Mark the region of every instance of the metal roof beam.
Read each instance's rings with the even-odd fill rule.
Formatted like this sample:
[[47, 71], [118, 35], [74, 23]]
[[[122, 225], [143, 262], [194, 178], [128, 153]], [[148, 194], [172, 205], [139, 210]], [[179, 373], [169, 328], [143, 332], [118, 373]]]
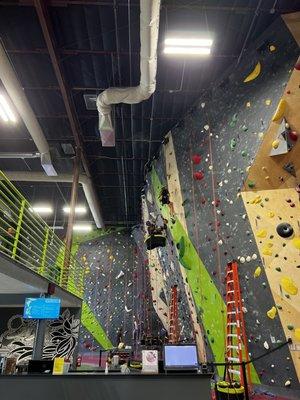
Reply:
[[[81, 139], [80, 126], [77, 117], [74, 103], [67, 84], [65, 80], [61, 63], [57, 50], [55, 46], [53, 30], [48, 12], [45, 1], [41, 0], [34, 0], [34, 3], [40, 23], [49, 54], [51, 59], [54, 70], [61, 92], [73, 135], [75, 140], [76, 146], [82, 149], [82, 143]], [[89, 169], [88, 163], [85, 155], [82, 150], [82, 154], [81, 158], [86, 175], [89, 177], [91, 176]]]

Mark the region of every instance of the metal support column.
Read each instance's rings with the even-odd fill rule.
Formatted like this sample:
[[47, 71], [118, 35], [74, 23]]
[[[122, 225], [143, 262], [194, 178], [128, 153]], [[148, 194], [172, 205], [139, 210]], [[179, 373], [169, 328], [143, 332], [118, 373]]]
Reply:
[[41, 360], [43, 355], [43, 350], [45, 337], [47, 320], [42, 319], [37, 321], [37, 325], [36, 330], [34, 342], [32, 359], [37, 360]]
[[67, 230], [66, 234], [65, 243], [66, 248], [65, 249], [64, 261], [62, 277], [62, 283], [66, 288], [68, 284], [69, 271], [70, 259], [72, 242], [73, 232], [73, 228], [75, 217], [75, 209], [77, 201], [78, 193], [79, 176], [80, 170], [81, 152], [81, 148], [76, 148], [76, 155], [74, 161], [73, 178], [71, 194], [70, 209], [68, 220]]

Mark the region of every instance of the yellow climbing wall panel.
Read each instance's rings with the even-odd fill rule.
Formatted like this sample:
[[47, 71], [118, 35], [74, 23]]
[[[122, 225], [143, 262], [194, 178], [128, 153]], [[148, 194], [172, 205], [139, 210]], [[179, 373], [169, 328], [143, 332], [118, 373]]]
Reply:
[[284, 171], [283, 166], [291, 161], [294, 165], [298, 179], [300, 179], [300, 159], [299, 155], [300, 147], [300, 92], [299, 88], [300, 82], [300, 71], [294, 69], [291, 74], [290, 78], [284, 91], [283, 98], [286, 102], [284, 116], [291, 129], [297, 132], [299, 136], [297, 141], [291, 151], [285, 154], [271, 157], [270, 152], [272, 148], [272, 143], [277, 137], [281, 121], [271, 121], [269, 127], [265, 133], [263, 141], [259, 149], [254, 162], [250, 169], [245, 185], [244, 190], [250, 190], [247, 185], [247, 181], [254, 181], [256, 190], [264, 190], [295, 187], [296, 183], [296, 178]]
[[[179, 177], [172, 135], [168, 134], [168, 143], [164, 146], [164, 150], [168, 190], [170, 194], [170, 200], [173, 204], [174, 212], [176, 216], [187, 233], [187, 227], [184, 209]], [[190, 289], [189, 285], [185, 283], [184, 286], [189, 308], [193, 329], [202, 334], [196, 335], [196, 339], [199, 356], [199, 358], [203, 363], [206, 359], [206, 355], [205, 344], [201, 328], [197, 320], [197, 314], [196, 309]], [[186, 283], [187, 279], [185, 268], [179, 263], [182, 277], [184, 282]]]
[[[242, 192], [242, 196], [248, 216], [255, 238], [274, 300], [274, 305], [277, 306], [277, 314], [274, 319], [274, 324], [276, 324], [276, 319], [279, 318], [287, 338], [291, 337], [293, 340], [293, 344], [290, 349], [297, 374], [300, 381], [300, 340], [296, 336], [296, 329], [300, 327], [300, 217], [299, 208], [300, 204], [298, 194], [294, 188], [285, 188], [287, 189], [255, 191]], [[281, 223], [289, 223], [292, 227], [295, 233], [289, 238], [283, 238], [277, 234], [276, 228]], [[261, 276], [252, 279], [263, 279]]]

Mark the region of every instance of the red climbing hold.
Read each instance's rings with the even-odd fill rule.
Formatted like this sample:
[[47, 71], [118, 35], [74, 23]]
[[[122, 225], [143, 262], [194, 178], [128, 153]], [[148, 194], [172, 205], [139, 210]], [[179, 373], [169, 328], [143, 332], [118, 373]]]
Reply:
[[300, 57], [299, 57], [296, 63], [294, 68], [299, 71], [300, 71]]
[[297, 141], [298, 137], [298, 133], [295, 131], [290, 131], [289, 134], [289, 138], [293, 141]]
[[193, 175], [195, 180], [202, 180], [204, 177], [204, 175], [202, 171], [197, 171], [199, 172], [195, 172]]
[[196, 154], [192, 156], [192, 159], [193, 163], [197, 165], [200, 164], [201, 160], [201, 156], [197, 154]]

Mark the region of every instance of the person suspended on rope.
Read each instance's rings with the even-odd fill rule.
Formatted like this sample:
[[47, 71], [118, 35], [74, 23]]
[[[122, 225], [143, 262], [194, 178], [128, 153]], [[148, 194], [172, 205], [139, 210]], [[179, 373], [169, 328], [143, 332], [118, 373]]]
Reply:
[[165, 247], [166, 243], [166, 235], [167, 223], [168, 221], [162, 217], [163, 216], [159, 214], [156, 218], [155, 221], [151, 220], [147, 221], [146, 223], [148, 235], [146, 237], [145, 241], [147, 248], [147, 250], [151, 250], [158, 247]]
[[161, 189], [159, 197], [159, 199], [163, 206], [164, 205], [168, 205], [170, 210], [171, 215], [173, 216], [174, 214], [174, 209], [173, 204], [170, 200], [170, 194], [168, 190], [164, 185]]

